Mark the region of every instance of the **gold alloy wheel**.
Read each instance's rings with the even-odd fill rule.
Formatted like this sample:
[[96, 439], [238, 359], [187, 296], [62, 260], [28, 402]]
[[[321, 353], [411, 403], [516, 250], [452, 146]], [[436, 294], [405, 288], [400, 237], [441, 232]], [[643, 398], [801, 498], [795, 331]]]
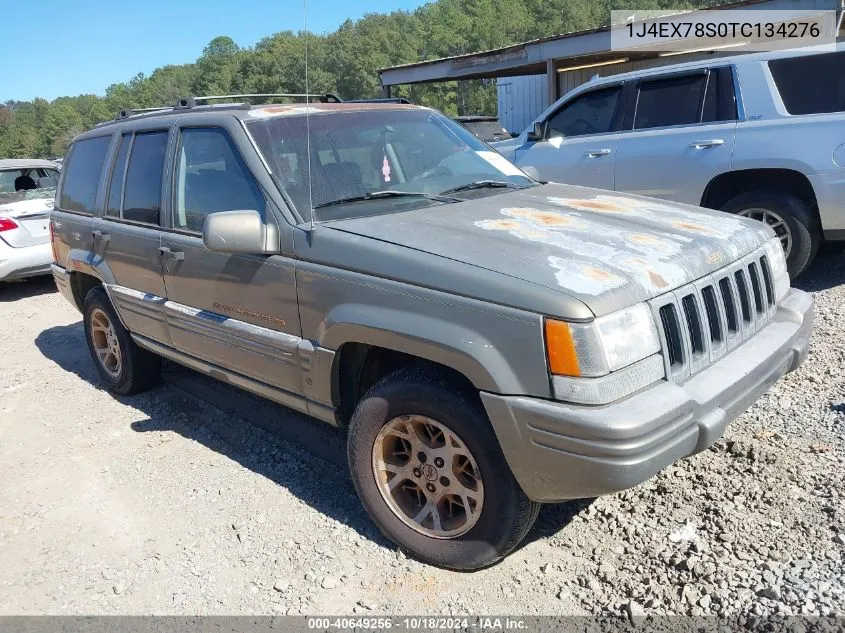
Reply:
[[94, 308], [91, 313], [91, 320], [90, 329], [93, 346], [99, 362], [109, 375], [115, 377], [119, 376], [121, 369], [121, 357], [120, 346], [114, 326], [106, 313], [99, 308]]
[[483, 483], [478, 465], [466, 444], [446, 426], [430, 418], [417, 415], [402, 415], [387, 422], [376, 437], [372, 452], [372, 466], [378, 490], [392, 512], [409, 527], [426, 536], [442, 539], [454, 538], [466, 533], [475, 525], [481, 514], [484, 497]]
[[785, 257], [789, 258], [792, 248], [792, 235], [790, 230], [784, 219], [778, 214], [770, 210], [761, 208], [750, 208], [739, 212], [738, 215], [743, 216], [763, 222], [768, 225], [774, 230], [782, 245], [784, 251]]

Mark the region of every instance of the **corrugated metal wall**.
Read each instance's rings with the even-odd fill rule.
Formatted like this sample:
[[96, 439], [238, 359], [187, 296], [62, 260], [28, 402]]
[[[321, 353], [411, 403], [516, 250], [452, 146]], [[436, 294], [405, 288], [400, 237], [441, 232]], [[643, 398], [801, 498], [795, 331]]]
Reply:
[[548, 107], [548, 92], [546, 74], [497, 78], [498, 106], [498, 117], [506, 130], [518, 134], [530, 124], [538, 114]]

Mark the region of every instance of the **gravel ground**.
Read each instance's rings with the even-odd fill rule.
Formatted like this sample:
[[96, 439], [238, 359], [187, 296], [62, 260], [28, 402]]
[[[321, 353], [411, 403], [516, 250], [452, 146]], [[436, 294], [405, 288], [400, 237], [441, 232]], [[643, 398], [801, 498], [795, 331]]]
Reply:
[[350, 613], [675, 614], [842, 614], [845, 610], [845, 389], [845, 255], [841, 249], [826, 249], [800, 286], [815, 293], [818, 319], [808, 362], [783, 380], [727, 430], [726, 436], [711, 449], [682, 462], [633, 490], [599, 499], [545, 507], [526, 544], [500, 565], [474, 574], [451, 573], [409, 560], [377, 534], [358, 502], [345, 469], [342, 435], [329, 428], [180, 368], [169, 368], [166, 383], [141, 397], [115, 398], [102, 390], [84, 344], [79, 314], [44, 280], [0, 287], [0, 482], [0, 614], [346, 614]]

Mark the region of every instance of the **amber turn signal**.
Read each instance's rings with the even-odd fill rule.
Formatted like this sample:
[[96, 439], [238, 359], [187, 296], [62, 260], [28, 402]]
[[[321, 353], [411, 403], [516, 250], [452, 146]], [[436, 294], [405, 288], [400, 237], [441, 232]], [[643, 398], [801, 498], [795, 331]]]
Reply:
[[545, 342], [550, 372], [556, 375], [579, 377], [581, 374], [580, 368], [570, 328], [567, 323], [547, 318], [544, 323], [545, 337]]

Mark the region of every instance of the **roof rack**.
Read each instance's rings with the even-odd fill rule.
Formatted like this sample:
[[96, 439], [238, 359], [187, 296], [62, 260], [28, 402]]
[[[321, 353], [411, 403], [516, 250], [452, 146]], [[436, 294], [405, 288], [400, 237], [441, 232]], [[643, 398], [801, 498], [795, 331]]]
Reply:
[[[190, 96], [181, 98], [173, 105], [144, 108], [131, 108], [121, 109], [114, 121], [123, 120], [138, 114], [189, 109], [202, 105], [214, 105], [208, 102], [217, 101], [232, 101], [236, 99], [257, 99], [278, 98], [301, 99], [309, 100], [314, 99], [322, 103], [343, 103], [342, 99], [336, 95], [331, 93], [312, 94], [298, 93], [251, 93], [249, 94], [213, 95], [203, 96]], [[247, 109], [251, 106], [249, 100], [244, 102], [227, 104], [236, 107]]]
[[262, 98], [286, 98], [315, 99], [322, 103], [340, 103], [343, 101], [339, 97], [331, 93], [314, 94], [296, 93], [253, 93], [249, 94], [233, 94], [227, 95], [197, 96], [180, 99], [180, 103], [184, 101], [189, 103], [192, 101], [194, 105], [204, 102], [239, 99]]
[[344, 101], [344, 103], [382, 103], [405, 104], [413, 104], [410, 100], [404, 97], [397, 97], [393, 98], [374, 98], [356, 99]]

